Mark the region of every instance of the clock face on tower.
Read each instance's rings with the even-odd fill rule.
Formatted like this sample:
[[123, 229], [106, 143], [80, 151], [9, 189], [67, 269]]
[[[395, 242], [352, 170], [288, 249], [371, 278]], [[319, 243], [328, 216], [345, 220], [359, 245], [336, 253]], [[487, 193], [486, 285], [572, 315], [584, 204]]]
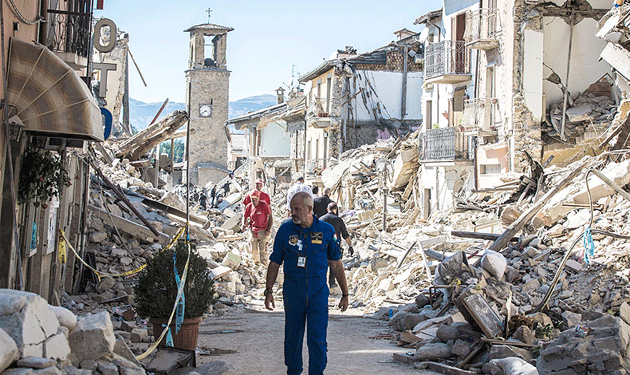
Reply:
[[212, 106], [209, 104], [200, 104], [199, 107], [199, 115], [202, 117], [211, 117], [212, 113]]

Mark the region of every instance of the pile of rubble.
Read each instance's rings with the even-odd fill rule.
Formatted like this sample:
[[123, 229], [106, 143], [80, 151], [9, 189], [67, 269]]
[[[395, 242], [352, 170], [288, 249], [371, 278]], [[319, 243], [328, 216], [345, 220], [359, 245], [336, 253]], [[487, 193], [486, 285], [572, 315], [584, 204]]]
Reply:
[[135, 375], [147, 374], [144, 369], [131, 352], [124, 340], [115, 336], [109, 313], [102, 311], [98, 313], [83, 315], [77, 318], [71, 311], [62, 307], [51, 306], [41, 297], [32, 293], [4, 289], [0, 289], [0, 372], [7, 375], [15, 375], [32, 373], [41, 374], [91, 374], [114, 375], [120, 374]]
[[[630, 184], [630, 160], [603, 163], [596, 159], [586, 158], [564, 169], [550, 168], [545, 174], [548, 186], [557, 187], [552, 194], [540, 192], [518, 204], [487, 212], [475, 210], [437, 213], [430, 222], [398, 228], [388, 233], [367, 227], [360, 233], [358, 257], [346, 261], [355, 306], [380, 307], [373, 317], [388, 320], [393, 328], [400, 332], [397, 336], [398, 344], [415, 349], [407, 355], [394, 357], [398, 360], [456, 374], [483, 373], [502, 374], [539, 373], [627, 373], [630, 369], [630, 328], [629, 253], [625, 240], [630, 233], [623, 225], [630, 213], [630, 200], [613, 188]], [[503, 234], [510, 234], [502, 246], [492, 249], [502, 235], [486, 233], [466, 232], [484, 220], [501, 226], [501, 218], [508, 229]], [[583, 242], [588, 246], [591, 240], [595, 251], [586, 255], [590, 264], [586, 263]], [[507, 193], [496, 199], [498, 203], [509, 200]], [[608, 177], [613, 184], [600, 180], [600, 175]], [[531, 234], [513, 236], [522, 229]], [[401, 303], [409, 300], [416, 295], [414, 303]], [[593, 204], [592, 212], [589, 203], [589, 194]]]

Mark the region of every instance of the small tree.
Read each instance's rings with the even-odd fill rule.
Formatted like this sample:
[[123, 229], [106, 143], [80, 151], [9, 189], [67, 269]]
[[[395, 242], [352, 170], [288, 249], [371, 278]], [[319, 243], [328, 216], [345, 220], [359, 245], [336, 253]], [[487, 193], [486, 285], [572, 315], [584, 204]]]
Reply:
[[[138, 283], [134, 290], [135, 294], [134, 299], [135, 307], [138, 314], [143, 317], [162, 318], [169, 318], [176, 300], [178, 288], [176, 283], [173, 265], [173, 255], [176, 256], [177, 269], [180, 277], [182, 276], [187, 258], [187, 247], [185, 242], [181, 241], [173, 248], [162, 251], [149, 261], [146, 268], [141, 272]], [[184, 289], [185, 301], [185, 311], [184, 318], [200, 318], [214, 301], [213, 296], [215, 292], [213, 280], [211, 279], [206, 260], [197, 253], [191, 245], [190, 264]]]

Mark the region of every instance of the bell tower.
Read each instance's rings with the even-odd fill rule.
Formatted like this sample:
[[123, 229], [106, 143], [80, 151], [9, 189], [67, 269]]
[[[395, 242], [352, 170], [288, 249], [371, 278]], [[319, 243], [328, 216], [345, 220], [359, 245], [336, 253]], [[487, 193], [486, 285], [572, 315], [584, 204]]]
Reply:
[[190, 32], [190, 50], [188, 66], [186, 73], [186, 103], [190, 111], [189, 177], [191, 183], [202, 187], [211, 181], [217, 183], [227, 175], [227, 146], [228, 142], [224, 126], [228, 118], [229, 92], [229, 82], [230, 72], [227, 68], [226, 50], [227, 44], [227, 35], [233, 28], [208, 23], [190, 27], [183, 32]]

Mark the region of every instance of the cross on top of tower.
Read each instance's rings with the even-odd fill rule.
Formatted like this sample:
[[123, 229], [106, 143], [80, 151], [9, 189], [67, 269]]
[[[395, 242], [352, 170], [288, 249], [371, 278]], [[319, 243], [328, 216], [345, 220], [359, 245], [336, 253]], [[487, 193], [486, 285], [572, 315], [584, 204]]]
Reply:
[[210, 19], [212, 10], [213, 9], [209, 8], [205, 11], [208, 13], [208, 23], [210, 23]]

